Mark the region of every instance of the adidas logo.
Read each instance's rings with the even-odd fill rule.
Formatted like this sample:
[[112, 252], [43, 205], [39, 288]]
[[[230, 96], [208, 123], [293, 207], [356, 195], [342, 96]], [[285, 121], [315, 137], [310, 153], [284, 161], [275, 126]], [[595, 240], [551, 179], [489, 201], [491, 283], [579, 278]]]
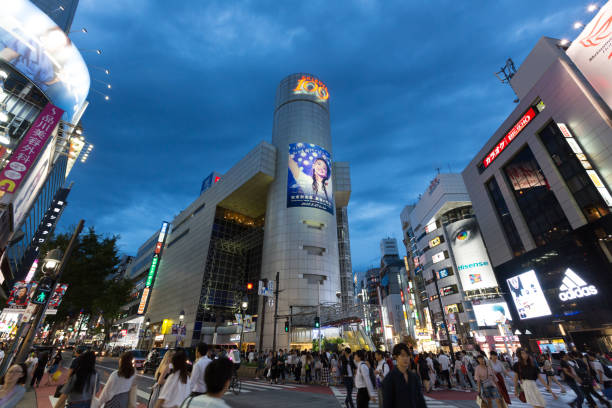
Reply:
[[585, 297], [598, 294], [598, 292], [595, 286], [589, 285], [573, 271], [569, 268], [565, 271], [565, 275], [562, 281], [560, 288], [559, 298], [564, 301]]

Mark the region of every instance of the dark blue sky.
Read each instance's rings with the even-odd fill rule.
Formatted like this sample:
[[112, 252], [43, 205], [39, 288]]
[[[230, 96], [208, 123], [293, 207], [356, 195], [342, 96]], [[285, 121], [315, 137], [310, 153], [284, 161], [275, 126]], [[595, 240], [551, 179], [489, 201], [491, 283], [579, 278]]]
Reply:
[[509, 56], [519, 65], [541, 36], [574, 38], [573, 21], [587, 21], [586, 2], [569, 0], [535, 2], [522, 0], [474, 1], [337, 0], [309, 1], [166, 1], [134, 0], [123, 2], [81, 0], [72, 29], [87, 28], [90, 34], [72, 33], [73, 42], [81, 49], [102, 48], [103, 54], [83, 52], [88, 64], [110, 68], [111, 76], [92, 68], [92, 88], [106, 93], [105, 86], [94, 79], [112, 83], [109, 103], [93, 90], [83, 121], [87, 136], [95, 147], [87, 163], [77, 163], [69, 179], [76, 182], [60, 225], [62, 231], [82, 218], [100, 232], [121, 235], [120, 250], [130, 254], [165, 220], [169, 220], [198, 196], [202, 179], [212, 171], [225, 172], [261, 140], [270, 141], [275, 90], [279, 81], [290, 72], [311, 72], [327, 83], [330, 93], [334, 160], [351, 162], [353, 191], [348, 209], [354, 270], [361, 270], [379, 260], [379, 240], [387, 235], [397, 237], [403, 252], [399, 214], [404, 205], [414, 202], [435, 175], [435, 170], [459, 172], [514, 108], [512, 91], [493, 76]]

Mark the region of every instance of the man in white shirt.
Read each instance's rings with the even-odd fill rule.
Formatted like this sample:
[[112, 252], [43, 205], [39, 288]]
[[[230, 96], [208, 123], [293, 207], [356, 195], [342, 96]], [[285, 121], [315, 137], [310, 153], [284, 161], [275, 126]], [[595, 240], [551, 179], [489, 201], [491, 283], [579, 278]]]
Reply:
[[386, 361], [385, 361], [383, 352], [380, 350], [376, 350], [375, 354], [375, 358], [377, 362], [377, 366], [374, 372], [376, 376], [376, 382], [377, 380], [376, 388], [378, 395], [378, 402], [379, 408], [383, 408], [382, 395], [382, 383], [386, 375], [389, 373], [390, 369]]
[[355, 387], [357, 388], [357, 408], [366, 407], [368, 406], [369, 402], [374, 400], [375, 390], [370, 378], [368, 365], [364, 362], [365, 358], [365, 354], [364, 350], [357, 350], [354, 354], [354, 358], [357, 369], [354, 378]]
[[442, 382], [442, 380], [446, 381], [448, 385], [448, 388], [451, 389], [452, 387], [450, 376], [449, 368], [450, 366], [450, 359], [442, 352], [438, 357], [438, 361], [440, 364], [440, 372], [441, 378], [440, 385]]
[[199, 343], [196, 347], [195, 354], [196, 352], [196, 361], [194, 365], [192, 370], [191, 381], [191, 396], [196, 396], [201, 395], [207, 392], [207, 389], [204, 377], [205, 372], [206, 368], [212, 361], [207, 355], [208, 348], [205, 343]]

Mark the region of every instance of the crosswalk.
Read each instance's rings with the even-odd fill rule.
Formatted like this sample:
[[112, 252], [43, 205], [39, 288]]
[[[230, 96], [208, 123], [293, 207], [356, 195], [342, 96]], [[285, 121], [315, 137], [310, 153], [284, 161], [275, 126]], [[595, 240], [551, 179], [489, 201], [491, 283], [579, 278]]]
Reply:
[[[341, 407], [345, 407], [345, 401], [347, 393], [345, 387], [341, 386], [331, 386], [330, 388], [339, 403]], [[425, 396], [426, 403], [428, 408], [439, 407], [454, 407], [454, 405], [450, 404], [446, 401], [437, 400], [428, 396]], [[378, 408], [378, 402], [375, 398], [375, 400], [369, 402], [369, 408]], [[356, 406], [356, 396], [357, 392], [355, 388], [352, 394], [353, 402]]]
[[[241, 380], [241, 387], [240, 394], [262, 391], [294, 390], [308, 386], [299, 384], [270, 384], [266, 382], [251, 380]], [[150, 392], [143, 390], [139, 388], [137, 391], [138, 398], [140, 402], [147, 402], [150, 397]], [[52, 408], [58, 400], [51, 395], [49, 397]], [[234, 395], [232, 391], [227, 391], [225, 395]], [[102, 386], [106, 383], [102, 382]]]

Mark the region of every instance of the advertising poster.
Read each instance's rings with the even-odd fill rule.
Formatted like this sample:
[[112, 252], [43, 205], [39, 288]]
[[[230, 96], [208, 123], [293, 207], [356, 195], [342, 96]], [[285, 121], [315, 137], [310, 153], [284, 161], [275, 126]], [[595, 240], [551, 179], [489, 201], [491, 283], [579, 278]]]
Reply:
[[551, 315], [551, 311], [543, 292], [534, 270], [530, 270], [514, 277], [507, 279], [507, 284], [512, 297], [520, 319], [528, 319]]
[[457, 266], [459, 276], [464, 290], [473, 290], [494, 287], [498, 286], [494, 273], [492, 268], [475, 218], [464, 219], [451, 224], [447, 227], [451, 248], [453, 252]]
[[0, 0], [0, 60], [12, 65], [15, 69], [35, 83], [50, 99], [57, 106], [66, 112], [65, 119], [70, 122], [77, 116], [86, 100], [89, 91], [90, 79], [87, 67], [77, 48], [63, 31], [47, 15], [28, 0]]
[[68, 284], [57, 284], [48, 304], [48, 309], [58, 309], [62, 299], [66, 292], [68, 287]]
[[473, 309], [476, 316], [478, 326], [495, 326], [499, 324], [506, 324], [512, 321], [511, 315], [506, 302], [498, 302], [494, 303], [478, 304], [473, 304]]
[[299, 143], [289, 144], [288, 184], [287, 197], [287, 207], [308, 207], [320, 209], [334, 215], [334, 206], [333, 195], [331, 158], [329, 153], [321, 147], [313, 144]]
[[607, 104], [612, 108], [612, 61], [611, 57], [612, 51], [612, 24], [610, 24], [612, 17], [612, 3], [606, 2], [600, 9], [596, 16], [588, 23], [578, 37], [575, 39], [567, 50], [568, 55]]
[[26, 308], [28, 304], [31, 295], [35, 292], [36, 286], [36, 282], [17, 281], [14, 285], [9, 295], [7, 303], [7, 307], [13, 309]]

